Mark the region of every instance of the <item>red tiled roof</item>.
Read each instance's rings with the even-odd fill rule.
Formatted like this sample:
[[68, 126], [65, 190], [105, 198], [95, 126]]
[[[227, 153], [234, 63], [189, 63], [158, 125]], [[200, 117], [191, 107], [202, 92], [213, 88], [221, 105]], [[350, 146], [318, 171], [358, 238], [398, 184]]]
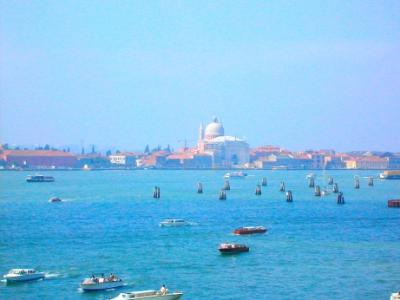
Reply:
[[33, 156], [38, 157], [42, 156], [51, 157], [74, 157], [75, 155], [71, 153], [67, 152], [60, 151], [44, 150], [5, 150], [3, 154], [4, 154], [5, 157], [10, 156]]
[[189, 159], [193, 159], [193, 154], [191, 153], [174, 153], [170, 155], [166, 158], [169, 160], [176, 159], [174, 160]]

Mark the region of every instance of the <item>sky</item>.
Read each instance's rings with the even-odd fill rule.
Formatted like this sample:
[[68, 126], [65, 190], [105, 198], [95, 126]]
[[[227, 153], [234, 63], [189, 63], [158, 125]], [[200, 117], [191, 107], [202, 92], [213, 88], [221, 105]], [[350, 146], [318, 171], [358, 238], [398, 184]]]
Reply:
[[195, 145], [200, 123], [207, 124], [215, 114], [223, 122], [226, 134], [245, 138], [252, 147], [271, 144], [295, 150], [307, 149], [366, 150], [400, 151], [400, 1], [254, 1], [0, 1], [0, 143], [40, 145], [94, 144], [100, 147], [115, 147], [122, 150], [143, 150], [146, 144], [179, 147], [186, 138], [189, 145]]

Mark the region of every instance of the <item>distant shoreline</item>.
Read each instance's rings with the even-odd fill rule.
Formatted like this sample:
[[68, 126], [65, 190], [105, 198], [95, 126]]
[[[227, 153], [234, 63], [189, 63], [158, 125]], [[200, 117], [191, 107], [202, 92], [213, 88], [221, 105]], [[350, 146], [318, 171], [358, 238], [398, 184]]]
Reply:
[[272, 171], [276, 172], [289, 171], [347, 171], [374, 171], [381, 172], [389, 170], [396, 170], [394, 169], [275, 169], [250, 169], [244, 168], [226, 169], [204, 168], [199, 169], [197, 168], [184, 168], [186, 169], [178, 168], [147, 168], [149, 169], [141, 168], [96, 168], [87, 170], [79, 168], [61, 168], [57, 169], [49, 168], [42, 168], [40, 169], [0, 169], [0, 171], [5, 172], [9, 171], [12, 172], [24, 172], [59, 171], [80, 171], [84, 172], [101, 171], [227, 171], [227, 172], [236, 170], [249, 171]]

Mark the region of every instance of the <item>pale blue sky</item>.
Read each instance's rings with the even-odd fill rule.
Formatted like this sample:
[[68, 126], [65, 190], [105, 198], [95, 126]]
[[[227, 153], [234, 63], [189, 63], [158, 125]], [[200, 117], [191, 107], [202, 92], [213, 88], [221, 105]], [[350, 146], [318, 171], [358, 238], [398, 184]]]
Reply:
[[400, 1], [139, 1], [8, 1], [0, 0], [0, 59], [1, 141], [22, 144], [81, 144], [114, 145], [121, 149], [143, 149], [145, 144], [179, 145], [178, 140], [185, 138], [195, 143], [200, 122], [208, 122], [214, 114], [224, 121], [225, 133], [246, 138], [251, 145], [276, 144], [290, 149], [333, 148], [340, 150], [357, 150], [364, 149], [400, 151]]

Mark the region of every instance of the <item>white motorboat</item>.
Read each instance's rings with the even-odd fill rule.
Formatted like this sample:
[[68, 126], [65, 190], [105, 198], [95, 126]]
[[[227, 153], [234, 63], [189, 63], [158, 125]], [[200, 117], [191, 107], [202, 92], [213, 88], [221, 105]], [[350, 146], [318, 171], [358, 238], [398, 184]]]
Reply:
[[231, 178], [245, 178], [247, 175], [247, 173], [240, 171], [236, 171], [238, 172], [234, 172], [226, 173], [224, 176], [224, 178], [228, 179]]
[[28, 175], [26, 179], [27, 182], [54, 182], [55, 180], [53, 176], [46, 176], [38, 174], [34, 175]]
[[193, 224], [182, 219], [167, 219], [163, 221], [158, 224], [162, 227], [174, 227], [189, 226]]
[[6, 280], [8, 282], [19, 282], [35, 280], [42, 279], [45, 277], [45, 273], [41, 272], [37, 272], [36, 270], [32, 269], [11, 269], [7, 274], [3, 276]]
[[124, 284], [123, 280], [114, 275], [110, 275], [109, 277], [102, 277], [104, 276], [99, 277], [93, 276], [90, 278], [86, 278], [80, 285], [83, 291], [96, 291], [117, 288], [124, 286]]
[[390, 299], [391, 300], [400, 300], [400, 292], [396, 292], [398, 293], [392, 293]]
[[147, 290], [143, 291], [138, 291], [123, 293], [121, 293], [116, 297], [110, 300], [129, 300], [133, 299], [136, 300], [140, 299], [153, 300], [177, 300], [181, 298], [183, 294], [182, 292], [174, 292], [170, 293], [167, 291], [166, 293], [162, 293], [158, 291], [152, 290]]

